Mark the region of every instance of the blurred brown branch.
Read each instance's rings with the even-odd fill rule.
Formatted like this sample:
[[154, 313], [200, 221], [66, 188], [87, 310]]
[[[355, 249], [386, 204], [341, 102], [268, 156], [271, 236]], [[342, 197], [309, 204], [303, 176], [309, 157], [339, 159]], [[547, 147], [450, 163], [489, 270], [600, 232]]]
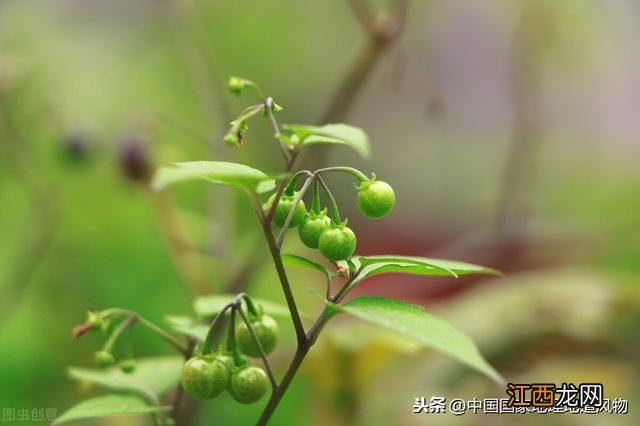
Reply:
[[373, 11], [365, 4], [364, 0], [348, 0], [349, 5], [356, 19], [365, 33], [366, 39], [350, 69], [346, 73], [340, 82], [333, 96], [330, 100], [320, 120], [322, 124], [342, 120], [347, 115], [361, 90], [380, 59], [392, 44], [397, 40], [405, 26], [409, 4], [409, 0], [397, 0], [391, 12], [387, 18], [381, 19], [374, 15]]
[[504, 168], [496, 215], [496, 232], [501, 233], [511, 230], [516, 226], [521, 227], [525, 218], [528, 201], [531, 195], [531, 183], [535, 175], [537, 151], [542, 135], [542, 108], [540, 104], [539, 89], [540, 80], [539, 69], [544, 52], [553, 41], [554, 33], [554, 20], [550, 13], [554, 3], [540, 2], [533, 2], [526, 5], [512, 41], [511, 56], [512, 79], [511, 83], [514, 113], [514, 120], [511, 139]]

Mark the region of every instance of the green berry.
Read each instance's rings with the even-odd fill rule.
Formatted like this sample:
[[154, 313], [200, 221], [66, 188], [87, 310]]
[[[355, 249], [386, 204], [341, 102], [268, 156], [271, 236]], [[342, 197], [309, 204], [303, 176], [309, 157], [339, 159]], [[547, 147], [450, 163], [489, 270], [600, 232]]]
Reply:
[[193, 357], [184, 364], [181, 376], [181, 383], [186, 392], [192, 396], [199, 399], [210, 399], [214, 398], [228, 388], [230, 374], [227, 365], [217, 357], [213, 355], [206, 355]]
[[234, 360], [232, 356], [226, 353], [218, 353], [215, 357], [226, 366], [229, 371], [233, 371], [231, 370], [235, 367], [235, 363]]
[[137, 367], [137, 362], [133, 359], [129, 359], [127, 360], [121, 361], [119, 365], [122, 372], [129, 374], [134, 372]]
[[112, 354], [106, 351], [100, 350], [102, 351], [99, 351], [95, 352], [94, 356], [96, 364], [100, 367], [104, 368], [112, 365], [116, 363], [115, 359]]
[[357, 242], [354, 232], [349, 228], [344, 225], [337, 225], [333, 224], [319, 236], [319, 248], [322, 254], [330, 260], [335, 261], [343, 260], [348, 258], [354, 253]]
[[[263, 349], [266, 354], [271, 353], [275, 347], [278, 339], [279, 329], [277, 322], [271, 317], [264, 314], [256, 318], [250, 318], [250, 322]], [[236, 339], [238, 346], [242, 352], [251, 357], [257, 358], [261, 356], [260, 350], [251, 332], [245, 323], [241, 322], [236, 328]]]
[[237, 147], [239, 144], [239, 140], [238, 136], [234, 133], [232, 132], [228, 132], [224, 137], [224, 144], [230, 147]]
[[381, 181], [369, 181], [361, 184], [357, 197], [357, 204], [362, 213], [371, 218], [381, 218], [388, 214], [393, 208], [395, 204], [395, 195], [391, 186], [385, 182]]
[[[290, 196], [283, 194], [280, 199], [273, 216], [273, 221], [278, 227], [282, 228], [284, 225], [288, 216], [292, 209], [298, 194], [299, 193], [294, 193], [294, 195]], [[307, 213], [305, 205], [303, 200], [300, 200], [293, 215], [289, 226], [292, 228], [298, 226], [302, 221]], [[276, 194], [272, 194], [267, 203], [270, 207], [275, 199]]]
[[232, 77], [231, 77], [228, 83], [228, 87], [230, 92], [236, 95], [240, 95], [242, 93], [246, 86], [245, 82], [241, 78], [234, 76]]
[[330, 220], [325, 213], [317, 214], [310, 212], [304, 219], [300, 225], [298, 230], [299, 238], [307, 247], [317, 249], [318, 247], [320, 235], [330, 227]]
[[231, 375], [229, 387], [229, 391], [232, 397], [238, 402], [245, 404], [250, 404], [257, 401], [267, 393], [269, 385], [268, 377], [264, 370], [258, 367], [249, 365], [235, 370]]

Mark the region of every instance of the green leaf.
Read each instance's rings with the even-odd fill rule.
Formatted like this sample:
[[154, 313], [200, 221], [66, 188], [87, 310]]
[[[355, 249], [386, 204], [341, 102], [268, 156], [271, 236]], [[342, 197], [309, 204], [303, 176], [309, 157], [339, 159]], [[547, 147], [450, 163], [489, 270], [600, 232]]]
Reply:
[[172, 406], [151, 406], [138, 396], [132, 395], [123, 395], [111, 394], [85, 400], [70, 408], [57, 418], [53, 424], [57, 425], [74, 421], [96, 418], [120, 415], [131, 415], [155, 413], [171, 410]]
[[355, 298], [343, 305], [337, 305], [330, 302], [325, 302], [335, 311], [347, 313], [362, 320], [382, 326], [396, 333], [416, 340], [432, 348], [446, 353], [498, 382], [502, 383], [503, 379], [497, 371], [489, 365], [479, 352], [472, 340], [443, 319], [425, 312], [422, 306], [407, 304], [401, 301], [380, 297], [372, 297], [364, 296]]
[[158, 400], [160, 396], [178, 383], [184, 359], [180, 356], [163, 356], [159, 357], [138, 358], [136, 370], [129, 374], [122, 372], [117, 365], [106, 369], [92, 369], [77, 367], [70, 367], [67, 372], [74, 379], [88, 382], [98, 386], [117, 391], [133, 392], [149, 400]]
[[194, 161], [168, 164], [159, 168], [154, 177], [151, 186], [153, 190], [160, 190], [165, 188], [170, 185], [181, 182], [203, 179], [217, 184], [235, 187], [244, 188], [248, 187], [258, 189], [262, 192], [266, 192], [272, 190], [275, 186], [274, 178], [261, 171], [245, 165], [237, 163], [213, 161]]
[[[198, 297], [194, 302], [194, 310], [199, 317], [210, 318], [219, 313], [226, 304], [233, 301], [238, 296], [234, 294], [221, 294], [217, 295], [214, 295]], [[262, 305], [264, 309], [265, 313], [276, 318], [286, 319], [290, 319], [290, 313], [287, 306], [276, 303], [273, 302], [252, 297], [253, 302], [257, 305]]]
[[[359, 256], [358, 259], [361, 265], [367, 269], [369, 276], [387, 272], [401, 272], [420, 275], [449, 275], [457, 277], [462, 275], [477, 274], [492, 274], [499, 275], [499, 272], [491, 268], [463, 262], [441, 259], [437, 259], [413, 256], [385, 255], [378, 255], [374, 256]], [[393, 267], [388, 271], [383, 268], [388, 265]]]
[[195, 339], [199, 341], [204, 341], [208, 332], [209, 326], [198, 322], [193, 318], [186, 316], [165, 316], [166, 321], [172, 329], [181, 334]]
[[283, 254], [282, 259], [285, 266], [298, 267], [319, 272], [323, 274], [328, 280], [332, 276], [330, 271], [322, 265], [318, 263], [297, 255], [291, 254]]
[[365, 158], [369, 157], [371, 153], [369, 142], [366, 133], [360, 128], [339, 123], [340, 124], [329, 124], [322, 126], [312, 126], [293, 124], [286, 124], [282, 126], [300, 137], [302, 146], [306, 145], [321, 144], [343, 144], [349, 146]]

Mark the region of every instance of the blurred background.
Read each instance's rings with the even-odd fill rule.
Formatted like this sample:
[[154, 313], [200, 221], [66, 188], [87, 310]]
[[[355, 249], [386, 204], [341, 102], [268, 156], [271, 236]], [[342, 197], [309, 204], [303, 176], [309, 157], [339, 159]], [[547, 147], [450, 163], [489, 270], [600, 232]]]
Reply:
[[[385, 295], [425, 306], [471, 336], [487, 359], [509, 382], [603, 383], [605, 396], [629, 399], [628, 415], [531, 415], [517, 417], [524, 424], [640, 424], [634, 402], [640, 401], [640, 292], [640, 119], [640, 44], [640, 4], [632, 0], [506, 0], [354, 1], [62, 0], [0, 1], [0, 407], [4, 408], [52, 408], [60, 414], [79, 400], [105, 392], [67, 377], [67, 366], [93, 367], [93, 352], [102, 343], [99, 335], [74, 340], [69, 330], [84, 320], [86, 311], [116, 306], [132, 309], [166, 328], [165, 315], [191, 315], [192, 294], [211, 294], [244, 289], [267, 300], [284, 302], [249, 202], [229, 189], [201, 184], [184, 185], [159, 195], [148, 192], [147, 179], [157, 166], [168, 162], [211, 159], [236, 161], [276, 173], [283, 167], [266, 123], [254, 122], [243, 150], [231, 150], [221, 143], [229, 121], [252, 101], [250, 93], [236, 100], [224, 90], [230, 74], [253, 79], [282, 106], [279, 121], [317, 124], [343, 121], [366, 129], [374, 151], [370, 163], [345, 148], [313, 148], [304, 159], [305, 166], [351, 165], [393, 183], [398, 201], [394, 213], [379, 221], [366, 220], [355, 208], [355, 189], [339, 175], [329, 182], [358, 238], [357, 254], [408, 254], [464, 260], [500, 269], [505, 276], [458, 279], [383, 275], [358, 287], [357, 294]], [[272, 425], [321, 425], [508, 424], [509, 415], [412, 415], [414, 397], [506, 398], [505, 390], [452, 359], [341, 317], [327, 327], [273, 419]], [[189, 403], [183, 424], [253, 424], [263, 403], [241, 408], [226, 395], [207, 404]], [[322, 280], [306, 271], [291, 270], [294, 291], [304, 310], [314, 314], [321, 306], [309, 289], [322, 289]], [[172, 354], [155, 336], [136, 330], [134, 344], [136, 356]], [[273, 356], [276, 372], [281, 375], [293, 350], [292, 329], [283, 324], [284, 342]], [[85, 424], [151, 425], [148, 417], [123, 417]], [[285, 250], [320, 259], [291, 237]]]

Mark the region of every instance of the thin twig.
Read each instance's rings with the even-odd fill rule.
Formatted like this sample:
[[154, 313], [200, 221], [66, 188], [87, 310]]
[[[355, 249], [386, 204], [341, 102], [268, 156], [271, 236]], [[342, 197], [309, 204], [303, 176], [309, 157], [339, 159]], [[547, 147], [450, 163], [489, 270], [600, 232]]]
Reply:
[[258, 426], [262, 426], [266, 425], [289, 386], [302, 362], [313, 345], [316, 341], [322, 329], [331, 318], [331, 314], [328, 308], [325, 308], [313, 324], [308, 333], [306, 333], [304, 342], [299, 343], [293, 358], [283, 378], [274, 390], [257, 423]]
[[282, 260], [280, 250], [277, 245], [270, 225], [266, 220], [264, 213], [261, 207], [255, 191], [250, 191], [250, 195], [263, 230], [280, 282], [290, 313], [296, 334], [297, 340], [299, 345], [304, 343], [306, 339], [305, 332], [288, 279], [287, 273]]
[[323, 189], [329, 200], [330, 210], [330, 215], [333, 223], [340, 223], [340, 216], [337, 205], [336, 201], [331, 191], [328, 186], [324, 181], [321, 175], [317, 175], [317, 179]]
[[[310, 349], [315, 343], [325, 325], [331, 319], [333, 315], [329, 307], [325, 307], [314, 323], [306, 334], [306, 340], [301, 344], [299, 343], [293, 358], [282, 380], [278, 385], [272, 394], [257, 423], [258, 426], [262, 426], [266, 425], [286, 391], [297, 371]], [[345, 284], [341, 290], [347, 289], [343, 293], [348, 292], [349, 284], [358, 277], [362, 269], [361, 268], [353, 274]], [[332, 302], [336, 303], [339, 301], [337, 295]], [[340, 299], [345, 296], [343, 294]]]
[[262, 345], [252, 325], [243, 309], [240, 306], [237, 311], [240, 315], [245, 324], [249, 330], [254, 340], [258, 347], [260, 354], [262, 360], [270, 380], [273, 389], [275, 389], [277, 385], [277, 382], [266, 354]]
[[332, 299], [328, 299], [335, 303], [341, 302], [351, 288], [352, 284], [359, 276], [363, 269], [363, 266], [360, 266], [355, 273], [351, 275], [336, 294]]
[[408, 0], [398, 0], [389, 19], [384, 22], [378, 22], [362, 0], [347, 0], [354, 15], [367, 35], [367, 39], [351, 69], [344, 76], [327, 107], [320, 121], [322, 123], [328, 123], [341, 120], [345, 117], [379, 60], [401, 33], [406, 23]]
[[296, 212], [296, 208], [303, 198], [314, 179], [313, 177], [307, 179], [299, 191], [297, 196], [281, 230], [277, 240], [276, 245], [280, 250], [289, 227], [294, 215]]
[[[387, 20], [379, 22], [377, 20], [362, 0], [347, 0], [354, 16], [359, 23], [365, 34], [366, 38], [351, 66], [338, 83], [333, 95], [329, 99], [327, 105], [318, 120], [319, 124], [323, 124], [343, 121], [348, 115], [368, 80], [382, 58], [400, 36], [406, 24], [408, 5], [408, 0], [397, 0], [394, 9]], [[312, 168], [324, 163], [329, 151], [329, 146], [315, 150], [313, 156], [307, 154], [304, 163]]]
[[286, 145], [282, 137], [281, 131], [276, 119], [273, 113], [273, 98], [268, 96], [265, 101], [265, 105], [269, 119], [269, 121], [273, 129], [275, 139], [278, 141], [280, 149], [284, 158], [285, 163], [288, 167], [292, 160], [291, 154]]
[[205, 355], [216, 349], [213, 343], [214, 334], [217, 329], [217, 326], [223, 317], [226, 311], [233, 306], [238, 303], [237, 299], [236, 301], [227, 303], [218, 313], [211, 322], [208, 333], [203, 344], [203, 348], [202, 350]]
[[173, 347], [186, 356], [188, 349], [185, 345], [174, 337], [134, 311], [118, 308], [114, 308], [112, 309], [108, 309], [102, 312], [103, 317], [113, 316], [111, 315], [133, 317], [136, 321], [146, 328], [160, 337]]

